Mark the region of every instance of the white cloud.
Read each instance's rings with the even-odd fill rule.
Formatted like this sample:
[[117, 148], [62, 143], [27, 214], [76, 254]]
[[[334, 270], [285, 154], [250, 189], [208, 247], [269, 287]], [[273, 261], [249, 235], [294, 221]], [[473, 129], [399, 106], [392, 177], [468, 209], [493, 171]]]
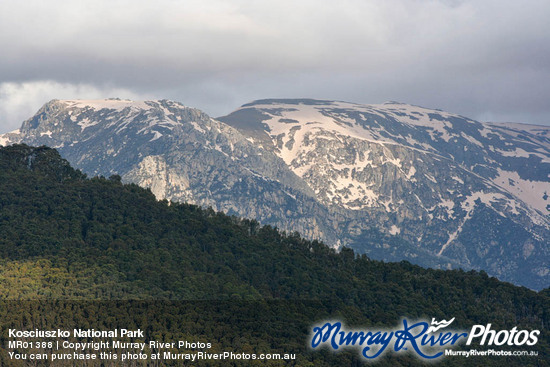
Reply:
[[509, 114], [522, 120], [543, 123], [550, 120], [550, 106], [546, 101], [550, 93], [550, 39], [550, 2], [541, 0], [517, 1], [487, 0], [339, 0], [277, 0], [159, 0], [154, 2], [142, 0], [47, 1], [37, 0], [17, 1], [0, 1], [0, 81], [23, 84], [46, 80], [69, 85], [85, 85], [106, 92], [102, 85], [110, 85], [139, 94], [153, 94], [160, 98], [172, 98], [206, 110], [214, 115], [227, 112], [226, 107], [240, 96], [247, 99], [278, 96], [287, 97], [295, 96], [344, 99], [354, 102], [371, 103], [389, 99], [446, 109], [471, 117]]
[[[337, 2], [327, 0], [231, 1], [140, 1], [114, 0], [110, 1], [33, 1], [0, 3], [0, 42], [9, 52], [2, 65], [16, 68], [19, 62], [45, 72], [55, 69], [54, 61], [71, 68], [125, 64], [127, 70], [120, 68], [119, 80], [140, 76], [131, 73], [138, 67], [146, 66], [148, 70], [167, 68], [171, 71], [190, 72], [240, 71], [259, 70], [263, 71], [348, 68], [370, 72], [380, 69], [396, 68], [402, 70], [405, 64], [420, 62], [433, 66], [447, 64], [455, 68], [477, 63], [494, 54], [513, 53], [513, 49], [497, 49], [502, 46], [516, 45], [535, 39], [548, 39], [549, 27], [544, 16], [550, 9], [548, 2], [534, 1], [520, 3], [496, 1], [462, 1], [394, 0], [382, 1], [344, 0]], [[33, 55], [49, 55], [46, 59], [32, 58]], [[513, 60], [502, 59], [501, 63], [506, 64]]]

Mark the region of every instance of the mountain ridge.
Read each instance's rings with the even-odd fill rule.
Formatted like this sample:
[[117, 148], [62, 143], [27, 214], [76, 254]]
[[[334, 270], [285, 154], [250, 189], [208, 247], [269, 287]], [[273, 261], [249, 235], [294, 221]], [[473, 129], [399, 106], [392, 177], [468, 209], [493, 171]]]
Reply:
[[[201, 340], [212, 342], [211, 352], [231, 351], [237, 348], [257, 348], [258, 353], [296, 353], [298, 365], [332, 366], [357, 365], [365, 360], [357, 350], [334, 353], [315, 352], [309, 347], [312, 328], [322, 320], [338, 320], [344, 325], [359, 325], [364, 328], [401, 326], [403, 320], [454, 320], [455, 330], [469, 330], [474, 325], [491, 323], [494, 330], [539, 330], [536, 361], [543, 361], [549, 350], [549, 289], [537, 292], [488, 277], [486, 272], [424, 269], [406, 262], [388, 263], [373, 260], [345, 248], [338, 252], [316, 241], [307, 241], [295, 233], [287, 234], [253, 220], [242, 219], [192, 205], [157, 200], [151, 192], [134, 184], [123, 184], [117, 176], [88, 178], [70, 166], [54, 148], [16, 145], [0, 148], [0, 328], [7, 336], [8, 330], [70, 330], [77, 329], [114, 330], [131, 327], [145, 331], [143, 340]], [[383, 366], [425, 366], [424, 362], [411, 353], [389, 353], [377, 362]], [[503, 358], [476, 356], [471, 365], [502, 365]], [[510, 356], [507, 365], [523, 366], [535, 360], [533, 356]], [[0, 348], [0, 364], [13, 365], [13, 359], [7, 354], [15, 349], [3, 344]], [[464, 365], [464, 361], [442, 357], [438, 362], [445, 366]], [[492, 348], [476, 340], [472, 346], [481, 351]], [[149, 355], [157, 351], [151, 347], [140, 352]], [[522, 350], [526, 346], [510, 346], [511, 350]]]
[[548, 286], [548, 243], [550, 223], [549, 178], [544, 172], [550, 172], [550, 140], [544, 127], [528, 128], [481, 123], [455, 114], [394, 102], [376, 105], [306, 99], [267, 99], [247, 103], [229, 115], [214, 119], [201, 112], [167, 100], [136, 102], [120, 100], [105, 100], [98, 102], [52, 101], [24, 124], [19, 132], [1, 136], [6, 140], [57, 147], [65, 158], [90, 175], [120, 174], [125, 181], [150, 187], [157, 197], [190, 202], [245, 217], [253, 218], [289, 231], [298, 230], [307, 238], [319, 238], [334, 246], [347, 245], [372, 257], [390, 261], [408, 260], [429, 267], [483, 269], [503, 279], [537, 288]]

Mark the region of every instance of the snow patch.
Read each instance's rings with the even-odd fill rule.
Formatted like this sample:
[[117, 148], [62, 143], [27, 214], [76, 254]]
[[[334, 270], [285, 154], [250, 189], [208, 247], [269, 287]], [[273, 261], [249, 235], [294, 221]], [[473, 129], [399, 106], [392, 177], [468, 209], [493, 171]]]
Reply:
[[456, 181], [463, 185], [464, 185], [464, 182], [460, 177], [456, 176], [452, 176], [451, 178]]
[[[430, 129], [429, 133], [433, 140], [443, 139], [444, 141], [448, 142], [452, 137], [446, 128], [452, 129], [451, 124], [446, 119], [458, 116], [441, 111], [436, 111], [417, 106], [398, 103], [387, 103], [380, 105], [369, 105], [384, 112], [396, 120], [403, 123], [414, 126], [421, 126]], [[429, 115], [440, 115], [443, 120], [439, 120]]]
[[206, 134], [206, 132], [198, 123], [194, 121], [190, 121], [189, 123], [194, 127], [194, 129], [198, 131], [203, 134]]
[[505, 171], [499, 168], [498, 171], [498, 176], [493, 179], [494, 183], [516, 197], [520, 200], [537, 210], [543, 214], [548, 214], [547, 205], [550, 205], [550, 182], [536, 181], [525, 180], [521, 178], [517, 172]]
[[547, 152], [546, 154], [542, 154], [534, 151], [528, 152], [521, 148], [518, 147], [514, 149], [516, 150], [511, 151], [507, 151], [496, 148], [498, 149], [494, 149], [503, 156], [508, 157], [514, 157], [529, 158], [530, 155], [534, 155], [541, 158], [541, 162], [544, 163], [550, 163], [550, 156], [548, 156]]
[[484, 148], [484, 145], [480, 142], [471, 136], [462, 132], [461, 131], [461, 136], [465, 139], [472, 143], [473, 144], [479, 146], [479, 147]]
[[395, 236], [396, 235], [400, 234], [401, 230], [400, 228], [395, 225], [392, 225], [392, 226], [389, 231], [390, 234]]
[[100, 99], [98, 100], [63, 100], [59, 102], [66, 104], [70, 108], [79, 108], [83, 109], [88, 108], [92, 109], [97, 110], [107, 109], [120, 111], [128, 107], [137, 109], [148, 110], [153, 108], [152, 106], [146, 103], [146, 101], [137, 101], [117, 99]]
[[96, 125], [100, 122], [98, 121], [91, 121], [87, 118], [85, 118], [77, 124], [80, 126], [81, 130], [81, 132], [85, 130], [85, 129]]
[[416, 171], [416, 168], [415, 167], [411, 165], [409, 169], [409, 171], [406, 175], [407, 180], [411, 180], [411, 178], [415, 175]]
[[150, 138], [150, 142], [153, 141], [157, 140], [158, 139], [163, 136], [163, 134], [157, 131], [152, 131], [153, 134], [154, 132], [154, 136], [151, 140]]

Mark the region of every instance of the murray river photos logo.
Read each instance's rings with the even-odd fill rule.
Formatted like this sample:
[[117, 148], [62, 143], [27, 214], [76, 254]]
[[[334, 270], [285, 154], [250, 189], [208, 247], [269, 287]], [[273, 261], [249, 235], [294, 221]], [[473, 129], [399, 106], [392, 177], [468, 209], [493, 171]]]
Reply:
[[335, 351], [345, 348], [358, 348], [363, 357], [370, 360], [376, 359], [388, 350], [396, 352], [409, 351], [423, 359], [432, 360], [442, 357], [446, 350], [458, 344], [470, 345], [475, 342], [483, 346], [533, 346], [538, 342], [539, 330], [518, 330], [516, 326], [510, 330], [493, 330], [491, 324], [473, 326], [470, 331], [446, 329], [455, 321], [455, 317], [448, 321], [432, 319], [431, 323], [424, 321], [410, 322], [406, 319], [402, 319], [402, 324], [393, 329], [369, 330], [348, 330], [339, 322], [326, 322], [319, 326], [313, 326], [310, 346], [314, 349], [324, 346]]

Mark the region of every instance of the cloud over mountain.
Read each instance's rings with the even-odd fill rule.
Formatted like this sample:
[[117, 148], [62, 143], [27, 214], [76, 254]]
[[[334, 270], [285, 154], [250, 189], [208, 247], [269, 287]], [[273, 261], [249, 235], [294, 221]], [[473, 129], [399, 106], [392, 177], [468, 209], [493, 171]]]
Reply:
[[[384, 2], [348, 0], [336, 3], [329, 1], [266, 1], [218, 0], [177, 2], [164, 0], [153, 3], [144, 1], [44, 2], [4, 2], [0, 4], [0, 46], [4, 51], [0, 63], [0, 88], [4, 90], [13, 84], [18, 95], [0, 93], [0, 133], [21, 122], [15, 120], [22, 112], [6, 112], [5, 104], [12, 98], [20, 99], [25, 95], [23, 86], [33, 86], [40, 89], [40, 82], [47, 81], [63, 86], [62, 93], [56, 88], [50, 88], [45, 99], [32, 105], [34, 111], [51, 98], [96, 98], [93, 89], [120, 89], [141, 97], [154, 96], [179, 100], [215, 115], [227, 113], [232, 106], [263, 96], [300, 96], [357, 101], [366, 103], [399, 100], [409, 103], [434, 106], [479, 119], [539, 123], [550, 123], [550, 110], [546, 102], [550, 91], [550, 54], [544, 45], [549, 43], [550, 31], [546, 16], [550, 11], [549, 2], [533, 1], [526, 3], [494, 1], [415, 1], [395, 0]], [[83, 85], [91, 86], [90, 93], [71, 96], [66, 93]], [[9, 108], [32, 113], [29, 107]]]

